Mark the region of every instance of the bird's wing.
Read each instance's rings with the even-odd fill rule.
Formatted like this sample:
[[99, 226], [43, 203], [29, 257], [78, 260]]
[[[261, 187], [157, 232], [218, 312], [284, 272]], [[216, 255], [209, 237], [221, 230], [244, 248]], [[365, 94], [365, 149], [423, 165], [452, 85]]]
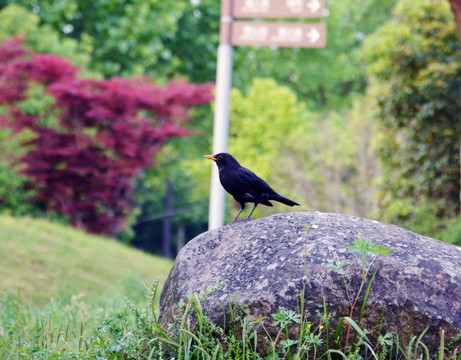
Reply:
[[[225, 169], [220, 170], [220, 181], [225, 190], [233, 196], [236, 201], [241, 203], [250, 202], [256, 202], [261, 203], [266, 202], [270, 198], [272, 194], [275, 194], [274, 190], [263, 180], [251, 171], [243, 167], [239, 167], [238, 169], [232, 169], [232, 171]], [[270, 206], [268, 203], [264, 205]]]
[[299, 205], [299, 204], [281, 195], [276, 192], [263, 180], [251, 171], [245, 168], [241, 168], [238, 173], [242, 184], [245, 184], [246, 198], [247, 201], [252, 201], [255, 199], [257, 199], [259, 203], [269, 206], [274, 206], [267, 200], [274, 200], [280, 202], [289, 206]]
[[254, 192], [263, 193], [270, 193], [268, 194], [274, 193], [274, 190], [262, 179], [250, 170], [242, 167], [237, 173], [239, 178], [241, 182], [244, 186], [246, 192], [253, 194]]

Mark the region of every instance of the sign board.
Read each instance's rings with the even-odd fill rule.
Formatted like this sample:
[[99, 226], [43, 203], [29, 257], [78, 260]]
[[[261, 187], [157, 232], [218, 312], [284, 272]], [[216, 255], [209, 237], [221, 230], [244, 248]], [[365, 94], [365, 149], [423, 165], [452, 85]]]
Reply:
[[320, 18], [324, 16], [325, 0], [234, 0], [233, 4], [232, 15], [237, 18]]
[[322, 48], [326, 46], [326, 24], [312, 23], [269, 23], [238, 21], [232, 23], [231, 45], [252, 46], [265, 46], [288, 47], [311, 48]]

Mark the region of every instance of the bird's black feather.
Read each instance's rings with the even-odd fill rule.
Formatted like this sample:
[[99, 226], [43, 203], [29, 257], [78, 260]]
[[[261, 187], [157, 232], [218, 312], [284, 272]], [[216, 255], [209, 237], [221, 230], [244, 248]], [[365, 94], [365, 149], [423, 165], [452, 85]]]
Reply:
[[245, 207], [245, 203], [250, 202], [254, 203], [254, 207], [249, 216], [250, 217], [258, 204], [262, 204], [268, 206], [273, 206], [269, 200], [274, 200], [289, 206], [299, 205], [299, 204], [275, 192], [264, 180], [260, 178], [252, 171], [241, 166], [236, 159], [227, 153], [222, 153], [211, 156], [205, 156], [214, 160], [218, 166], [220, 182], [226, 191], [233, 196], [236, 201], [240, 203], [241, 209], [234, 221], [236, 221], [242, 211]]

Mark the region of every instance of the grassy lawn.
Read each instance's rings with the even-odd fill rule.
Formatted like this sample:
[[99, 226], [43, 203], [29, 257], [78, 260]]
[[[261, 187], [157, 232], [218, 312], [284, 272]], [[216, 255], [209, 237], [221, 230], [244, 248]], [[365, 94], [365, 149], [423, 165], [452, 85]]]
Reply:
[[[126, 358], [117, 348], [129, 326], [133, 325], [133, 316], [129, 309], [135, 306], [148, 309], [150, 300], [144, 284], [149, 288], [157, 278], [161, 288], [171, 268], [172, 261], [138, 251], [112, 239], [87, 234], [71, 227], [45, 220], [26, 218], [15, 218], [5, 215], [0, 215], [0, 290], [0, 359], [93, 359]], [[159, 290], [154, 298], [158, 300]]]
[[143, 282], [149, 286], [157, 277], [162, 285], [172, 267], [172, 262], [163, 258], [149, 255], [131, 248], [112, 239], [90, 235], [70, 227], [45, 220], [26, 218], [18, 218], [2, 215], [0, 221], [0, 293], [11, 292], [19, 292], [21, 302], [42, 306], [48, 303], [52, 299], [76, 296], [83, 298], [87, 297], [104, 301], [113, 297], [128, 296], [135, 299], [144, 296]]

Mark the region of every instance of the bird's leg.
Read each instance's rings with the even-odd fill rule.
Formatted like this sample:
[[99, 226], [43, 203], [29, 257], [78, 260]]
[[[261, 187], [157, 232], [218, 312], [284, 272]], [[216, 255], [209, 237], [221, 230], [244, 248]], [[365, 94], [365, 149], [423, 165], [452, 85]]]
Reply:
[[244, 209], [245, 208], [245, 204], [243, 203], [241, 203], [241, 208], [237, 215], [232, 222], [233, 224], [236, 220], [237, 221], [238, 218], [241, 213]]
[[252, 218], [251, 217], [251, 216], [256, 208], [258, 204], [258, 202], [256, 202], [255, 201], [254, 206], [251, 212], [247, 218], [248, 219]]

